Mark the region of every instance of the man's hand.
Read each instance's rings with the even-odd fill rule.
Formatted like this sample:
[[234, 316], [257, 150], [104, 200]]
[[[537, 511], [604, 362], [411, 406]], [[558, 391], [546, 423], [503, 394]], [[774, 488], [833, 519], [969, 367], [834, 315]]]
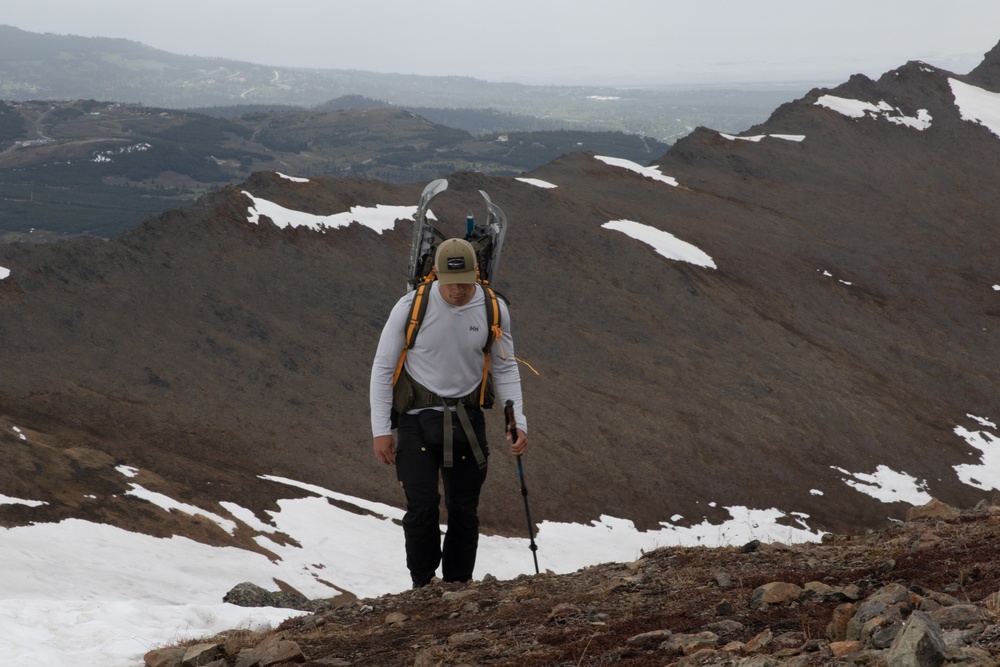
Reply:
[[[517, 439], [511, 443], [510, 451], [513, 456], [522, 456], [526, 451], [528, 442], [526, 434], [522, 430], [515, 428]], [[507, 432], [506, 438], [511, 441], [511, 432]]]
[[373, 438], [373, 448], [375, 453], [376, 459], [382, 463], [387, 465], [395, 463], [396, 446], [393, 435], [384, 435], [382, 436], [377, 436]]

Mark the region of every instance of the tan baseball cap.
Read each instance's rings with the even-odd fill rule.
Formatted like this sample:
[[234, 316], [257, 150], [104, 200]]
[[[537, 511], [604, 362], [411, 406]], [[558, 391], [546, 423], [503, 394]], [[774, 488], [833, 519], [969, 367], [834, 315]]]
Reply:
[[476, 282], [477, 274], [476, 268], [477, 264], [475, 250], [469, 242], [459, 238], [454, 238], [443, 241], [436, 251], [435, 259], [436, 273], [441, 284], [472, 284]]

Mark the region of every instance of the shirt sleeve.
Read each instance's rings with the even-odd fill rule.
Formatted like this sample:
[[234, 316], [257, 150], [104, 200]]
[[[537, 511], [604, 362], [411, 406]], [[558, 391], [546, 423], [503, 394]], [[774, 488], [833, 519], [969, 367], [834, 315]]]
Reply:
[[391, 312], [382, 331], [372, 366], [370, 381], [370, 412], [373, 437], [391, 434], [392, 383], [397, 363], [405, 343], [404, 331], [414, 293], [410, 292], [396, 303]]
[[498, 407], [502, 410], [507, 400], [512, 400], [514, 404], [515, 423], [518, 428], [527, 434], [527, 423], [523, 408], [523, 401], [518, 364], [515, 357], [514, 342], [512, 337], [509, 311], [504, 301], [500, 298], [499, 303], [501, 318], [502, 336], [494, 340], [491, 350], [491, 368], [493, 372], [498, 403]]

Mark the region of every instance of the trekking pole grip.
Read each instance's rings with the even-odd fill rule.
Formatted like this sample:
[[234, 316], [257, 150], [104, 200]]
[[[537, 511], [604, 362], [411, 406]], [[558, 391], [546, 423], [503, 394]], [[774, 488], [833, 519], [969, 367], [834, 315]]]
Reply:
[[511, 435], [511, 443], [514, 444], [517, 439], [516, 424], [514, 414], [514, 404], [511, 399], [507, 399], [504, 409], [505, 425], [505, 431]]

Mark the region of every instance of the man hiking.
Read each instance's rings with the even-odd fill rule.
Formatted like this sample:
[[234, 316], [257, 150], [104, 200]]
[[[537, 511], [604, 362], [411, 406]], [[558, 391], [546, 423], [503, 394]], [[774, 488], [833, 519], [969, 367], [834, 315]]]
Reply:
[[[371, 373], [370, 399], [374, 454], [382, 464], [394, 464], [407, 501], [403, 520], [406, 560], [414, 589], [430, 584], [440, 564], [444, 582], [466, 582], [472, 579], [479, 536], [478, 502], [487, 471], [488, 447], [482, 406], [489, 407], [492, 399], [503, 405], [509, 398], [514, 404], [516, 435], [510, 446], [511, 455], [522, 456], [527, 449], [526, 422], [523, 414], [520, 381], [506, 304], [477, 280], [476, 252], [470, 242], [458, 238], [443, 241], [436, 251], [434, 272], [437, 279], [405, 295], [394, 306], [381, 334]], [[413, 324], [415, 299], [426, 299], [426, 310], [419, 320], [419, 333], [403, 357], [408, 338], [407, 329]], [[439, 474], [443, 484], [448, 520], [442, 548], [439, 517]], [[500, 314], [491, 330], [488, 308], [493, 307]], [[392, 417], [397, 416], [395, 438]], [[496, 389], [494, 398], [487, 389]]]

